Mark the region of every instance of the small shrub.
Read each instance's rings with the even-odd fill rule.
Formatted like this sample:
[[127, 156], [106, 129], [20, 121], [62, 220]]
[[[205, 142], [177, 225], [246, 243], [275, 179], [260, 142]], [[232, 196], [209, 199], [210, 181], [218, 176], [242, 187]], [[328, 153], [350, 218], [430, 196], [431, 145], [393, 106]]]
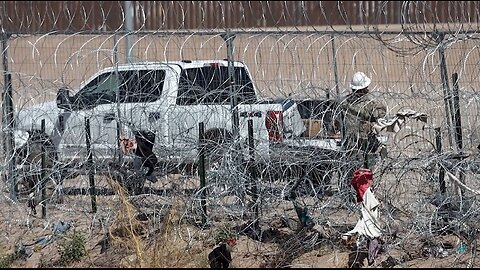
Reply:
[[0, 257], [0, 268], [10, 268], [13, 262], [17, 260], [19, 257], [18, 251], [14, 253], [8, 254]]
[[18, 259], [18, 254], [16, 253], [13, 253], [0, 257], [0, 268], [9, 268], [13, 265], [11, 264]]
[[70, 235], [65, 236], [65, 238], [60, 241], [57, 247], [58, 251], [60, 255], [59, 264], [66, 265], [75, 262], [79, 261], [82, 257], [86, 255], [86, 250], [85, 245], [86, 243], [85, 238], [81, 233], [74, 232]]
[[228, 223], [224, 224], [221, 224], [223, 225], [219, 228], [216, 228], [214, 235], [215, 244], [224, 243], [231, 239], [236, 239], [236, 232], [232, 225]]

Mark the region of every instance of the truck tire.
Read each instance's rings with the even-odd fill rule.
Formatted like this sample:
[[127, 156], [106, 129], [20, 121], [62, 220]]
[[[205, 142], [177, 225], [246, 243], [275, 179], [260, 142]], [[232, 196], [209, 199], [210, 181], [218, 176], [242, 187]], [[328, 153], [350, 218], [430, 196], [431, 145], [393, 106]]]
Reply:
[[206, 131], [204, 136], [205, 142], [204, 146], [205, 150], [206, 159], [212, 164], [218, 161], [222, 158], [224, 153], [227, 149], [228, 145], [232, 142], [233, 138], [231, 132], [225, 129], [217, 128], [213, 128], [215, 129], [210, 129]]

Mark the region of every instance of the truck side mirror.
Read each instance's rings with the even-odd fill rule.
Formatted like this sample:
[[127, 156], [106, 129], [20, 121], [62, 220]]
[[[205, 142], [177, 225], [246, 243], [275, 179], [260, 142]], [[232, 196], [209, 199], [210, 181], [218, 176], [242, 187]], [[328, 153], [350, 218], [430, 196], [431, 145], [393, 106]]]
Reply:
[[63, 109], [71, 109], [70, 94], [70, 93], [69, 89], [65, 88], [60, 88], [57, 93], [57, 99], [56, 97], [57, 106], [58, 108]]

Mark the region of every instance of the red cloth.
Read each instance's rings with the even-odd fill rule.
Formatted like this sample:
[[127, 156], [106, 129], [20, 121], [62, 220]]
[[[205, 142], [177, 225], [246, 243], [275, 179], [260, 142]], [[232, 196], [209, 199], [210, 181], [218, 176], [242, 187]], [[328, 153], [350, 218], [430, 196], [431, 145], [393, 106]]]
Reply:
[[236, 245], [236, 239], [228, 239], [227, 241], [227, 245], [228, 243], [231, 247], [232, 246]]
[[351, 183], [356, 192], [357, 198], [357, 202], [362, 202], [365, 191], [368, 189], [373, 181], [373, 174], [371, 170], [362, 168], [357, 170], [353, 173], [352, 181]]

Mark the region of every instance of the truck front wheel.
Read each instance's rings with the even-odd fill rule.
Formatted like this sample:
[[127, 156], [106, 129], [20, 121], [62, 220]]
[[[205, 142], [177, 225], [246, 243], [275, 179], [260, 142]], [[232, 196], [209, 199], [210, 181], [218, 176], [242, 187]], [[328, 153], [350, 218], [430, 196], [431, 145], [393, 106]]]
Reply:
[[[51, 179], [56, 182], [60, 182], [60, 174], [55, 170], [53, 168], [57, 160], [57, 155], [52, 141], [48, 136], [38, 131], [30, 131], [28, 141], [21, 147], [17, 149], [16, 162], [16, 172], [19, 195], [27, 195], [33, 192], [34, 193], [40, 190], [40, 184], [45, 180], [45, 185], [49, 184]], [[42, 155], [45, 154], [44, 164], [42, 166]]]

